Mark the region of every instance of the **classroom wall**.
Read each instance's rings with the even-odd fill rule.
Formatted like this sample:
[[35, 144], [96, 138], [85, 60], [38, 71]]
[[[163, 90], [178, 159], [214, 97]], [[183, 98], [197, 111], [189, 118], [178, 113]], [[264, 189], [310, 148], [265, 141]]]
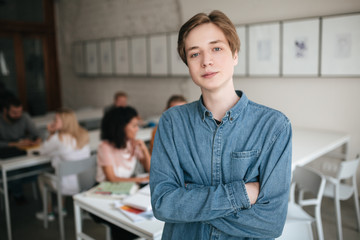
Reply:
[[[176, 78], [95, 77], [91, 78], [78, 77], [73, 73], [71, 57], [71, 44], [75, 41], [160, 33], [177, 31], [182, 23], [197, 12], [208, 12], [214, 9], [222, 10], [230, 17], [235, 24], [246, 24], [302, 18], [356, 12], [360, 12], [360, 0], [304, 0], [300, 2], [293, 0], [229, 0], [225, 1], [205, 0], [109, 0], [105, 1], [89, 0], [64, 0], [56, 2], [58, 33], [59, 59], [63, 105], [74, 108], [78, 108], [90, 106], [102, 107], [110, 103], [114, 92], [124, 89], [130, 96], [130, 104], [136, 107], [144, 118], [161, 113], [169, 96], [174, 93], [184, 94], [190, 101], [198, 99], [200, 92], [188, 77]], [[350, 157], [354, 157], [360, 150], [360, 91], [360, 78], [291, 78], [280, 77], [276, 78], [234, 78], [236, 88], [244, 90], [250, 99], [280, 110], [290, 118], [294, 126], [298, 126], [347, 132], [351, 133]]]

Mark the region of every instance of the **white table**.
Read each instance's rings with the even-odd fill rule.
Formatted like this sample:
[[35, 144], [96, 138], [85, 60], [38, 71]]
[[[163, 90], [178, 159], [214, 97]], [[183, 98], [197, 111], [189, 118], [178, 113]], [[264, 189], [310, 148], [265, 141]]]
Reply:
[[[10, 210], [8, 195], [8, 182], [7, 173], [14, 170], [23, 169], [44, 164], [52, 162], [49, 156], [34, 156], [30, 150], [26, 156], [10, 158], [7, 160], [0, 160], [0, 167], [2, 174], [2, 191], [0, 190], [4, 195], [5, 203], [5, 211], [7, 227], [8, 235], [8, 239], [10, 240], [12, 239]], [[96, 130], [92, 131], [89, 131], [90, 144], [90, 148], [92, 152], [96, 152], [97, 148], [101, 141], [100, 138], [100, 130]], [[151, 138], [152, 128], [146, 128], [138, 130], [137, 138], [148, 142]], [[38, 170], [24, 174], [18, 175], [17, 174], [16, 178], [21, 178], [27, 176], [36, 175], [42, 172]]]
[[324, 131], [293, 127], [292, 156], [292, 171], [297, 165], [301, 166], [305, 165], [310, 162], [335, 150], [340, 147], [343, 147], [344, 152], [343, 157], [344, 159], [348, 159], [348, 146], [350, 139], [350, 135], [346, 133]]
[[147, 239], [161, 239], [164, 223], [156, 219], [149, 220], [145, 220], [138, 222], [133, 222], [119, 211], [114, 208], [112, 202], [115, 200], [102, 198], [97, 198], [86, 196], [82, 193], [77, 194], [73, 197], [74, 201], [75, 224], [76, 230], [76, 240], [85, 239], [92, 239], [89, 236], [82, 232], [82, 214], [81, 209], [85, 210], [97, 216], [122, 228], [134, 234]]
[[[4, 195], [5, 205], [5, 209], [6, 221], [7, 225], [8, 239], [11, 240], [12, 238], [11, 226], [10, 209], [8, 195], [8, 188], [7, 183], [8, 181], [7, 176], [7, 172], [14, 170], [27, 168], [35, 166], [38, 166], [42, 164], [50, 163], [51, 159], [46, 156], [35, 156], [30, 153], [28, 155], [19, 157], [10, 158], [7, 160], [0, 160], [0, 167], [2, 174], [2, 191], [1, 191]], [[26, 176], [30, 176], [38, 174], [42, 172], [40, 169], [35, 171], [25, 173], [17, 176], [18, 178], [22, 178]]]

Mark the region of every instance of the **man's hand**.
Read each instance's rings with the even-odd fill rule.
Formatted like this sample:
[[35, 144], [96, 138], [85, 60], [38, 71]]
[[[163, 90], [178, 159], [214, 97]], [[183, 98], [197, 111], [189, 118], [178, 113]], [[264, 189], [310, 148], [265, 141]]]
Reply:
[[249, 182], [245, 184], [246, 189], [251, 205], [255, 204], [259, 194], [260, 188], [259, 182]]
[[20, 141], [16, 142], [11, 142], [7, 145], [16, 147], [21, 148], [35, 146], [40, 144], [41, 143], [41, 139], [39, 138], [34, 141], [30, 139], [21, 139]]

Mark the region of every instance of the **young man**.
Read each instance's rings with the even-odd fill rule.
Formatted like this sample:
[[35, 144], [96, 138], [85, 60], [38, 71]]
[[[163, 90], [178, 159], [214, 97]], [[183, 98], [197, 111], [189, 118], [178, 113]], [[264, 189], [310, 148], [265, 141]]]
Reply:
[[13, 97], [8, 99], [5, 104], [2, 114], [0, 117], [0, 147], [14, 146], [19, 147], [23, 147], [35, 145], [40, 144], [41, 140], [39, 136], [39, 132], [27, 113], [24, 113], [21, 103], [18, 99]]
[[208, 15], [201, 13], [196, 15], [181, 27], [178, 40], [178, 52], [188, 68], [194, 83], [200, 87], [202, 94], [199, 101], [169, 109], [161, 117], [156, 135], [151, 163], [150, 182], [153, 210], [156, 217], [166, 222], [163, 233], [163, 239], [272, 239], [281, 235], [286, 216], [291, 173], [291, 126], [289, 120], [280, 112], [250, 101], [242, 91], [235, 91], [232, 78], [234, 67], [237, 63], [240, 43], [233, 24], [222, 12], [214, 11]]

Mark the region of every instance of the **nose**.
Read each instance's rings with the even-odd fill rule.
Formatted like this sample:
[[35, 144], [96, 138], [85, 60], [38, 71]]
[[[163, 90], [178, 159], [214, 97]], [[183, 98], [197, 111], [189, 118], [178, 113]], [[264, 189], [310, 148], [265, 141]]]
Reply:
[[204, 68], [210, 65], [211, 67], [213, 64], [213, 59], [211, 54], [209, 53], [203, 53], [202, 63], [202, 67], [204, 67]]

